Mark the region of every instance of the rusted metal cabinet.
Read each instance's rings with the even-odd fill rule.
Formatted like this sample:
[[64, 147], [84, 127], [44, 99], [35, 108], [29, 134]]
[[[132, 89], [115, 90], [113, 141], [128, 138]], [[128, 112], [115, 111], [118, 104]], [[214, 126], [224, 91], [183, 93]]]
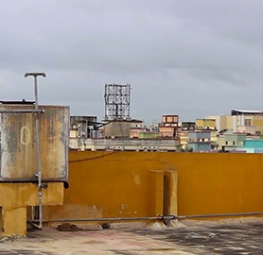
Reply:
[[[35, 113], [13, 113], [0, 113], [0, 182], [20, 181], [22, 182], [37, 181], [36, 173], [38, 172], [37, 165], [36, 131], [35, 124]], [[68, 178], [68, 154], [69, 132], [69, 120], [70, 118], [69, 107], [59, 106], [38, 106], [45, 113], [40, 114], [40, 143], [41, 157], [42, 181], [66, 181]], [[0, 110], [16, 110], [23, 109], [34, 110], [34, 105], [1, 105]]]

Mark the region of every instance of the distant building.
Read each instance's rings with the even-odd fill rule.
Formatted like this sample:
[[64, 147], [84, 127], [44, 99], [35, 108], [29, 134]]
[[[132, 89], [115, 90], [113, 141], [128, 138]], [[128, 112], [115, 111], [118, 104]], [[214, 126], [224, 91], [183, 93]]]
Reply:
[[263, 134], [263, 111], [259, 111], [239, 110], [232, 110], [230, 115], [220, 115], [208, 116], [207, 119], [214, 119], [216, 122], [216, 127], [218, 131], [228, 130], [232, 130], [234, 132], [241, 132], [249, 134], [254, 134], [258, 135]]
[[177, 139], [178, 137], [178, 130], [179, 116], [177, 115], [163, 115], [162, 117], [162, 121], [163, 122], [159, 123], [159, 131], [160, 137], [163, 137]]
[[195, 129], [195, 122], [182, 122], [179, 129], [178, 130], [178, 134], [180, 146], [181, 149], [187, 149], [188, 143], [188, 137], [189, 131], [194, 131]]
[[178, 141], [174, 139], [153, 139], [149, 138], [145, 139], [120, 138], [103, 138], [99, 139], [71, 138], [69, 146], [73, 150], [79, 150], [86, 151], [84, 150], [101, 151], [167, 151], [176, 152], [178, 145]]
[[188, 136], [188, 150], [192, 150], [194, 152], [206, 152], [211, 150], [211, 132], [209, 131], [201, 130], [197, 130], [195, 131], [189, 131]]
[[126, 120], [114, 120], [107, 122], [104, 126], [104, 130], [103, 137], [106, 138], [129, 138], [130, 136], [130, 122]]
[[215, 150], [218, 149], [217, 136], [217, 132], [216, 121], [214, 119], [210, 119], [206, 118], [208, 119], [196, 119], [196, 130], [205, 130], [210, 131], [211, 135], [211, 149]]
[[130, 138], [139, 138], [139, 134], [144, 131], [143, 122], [144, 121], [133, 119], [131, 120], [130, 121]]
[[187, 131], [192, 131], [196, 129], [196, 123], [194, 122], [182, 122], [181, 125], [181, 130], [182, 132]]
[[231, 115], [234, 116], [263, 116], [263, 111], [253, 110], [231, 110]]
[[95, 116], [71, 116], [70, 119], [70, 137], [75, 138], [101, 138], [101, 130], [99, 129], [102, 124], [97, 122], [97, 117]]
[[243, 150], [243, 148], [244, 142], [246, 138], [246, 134], [242, 133], [226, 133], [225, 135], [224, 133], [225, 141], [224, 150], [229, 151]]
[[216, 121], [213, 119], [196, 119], [195, 126], [196, 126], [196, 130], [217, 130], [216, 125]]
[[138, 138], [140, 133], [143, 131], [143, 121], [135, 119], [118, 119], [110, 121], [109, 121], [105, 123], [103, 137], [108, 138]]
[[263, 140], [259, 139], [255, 140], [244, 140], [244, 150], [248, 153], [263, 153]]
[[145, 131], [140, 133], [139, 132], [139, 137], [137, 138], [142, 139], [155, 139], [159, 137], [159, 133], [149, 131]]
[[207, 119], [214, 119], [216, 124], [216, 128], [218, 131], [218, 132], [222, 131], [227, 130], [237, 131], [237, 128], [235, 124], [234, 125], [234, 120], [233, 116], [229, 115], [213, 115], [211, 116], [207, 116]]

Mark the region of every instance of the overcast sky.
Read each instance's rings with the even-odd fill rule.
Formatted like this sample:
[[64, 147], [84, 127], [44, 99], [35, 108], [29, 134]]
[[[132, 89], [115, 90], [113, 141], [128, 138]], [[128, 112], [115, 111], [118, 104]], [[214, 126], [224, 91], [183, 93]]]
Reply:
[[101, 119], [104, 114], [104, 83], [131, 83], [132, 90], [131, 116], [151, 122], [155, 119], [160, 120], [162, 114], [179, 114], [183, 121], [193, 121], [197, 118], [203, 118], [208, 115], [230, 113], [230, 109], [252, 109], [263, 110], [263, 1], [259, 0], [98, 0], [1, 0], [0, 11], [0, 100], [33, 99], [33, 78], [23, 78], [24, 73], [36, 71], [47, 73], [47, 78], [39, 78], [40, 100], [42, 104], [70, 105], [72, 115], [96, 115]]

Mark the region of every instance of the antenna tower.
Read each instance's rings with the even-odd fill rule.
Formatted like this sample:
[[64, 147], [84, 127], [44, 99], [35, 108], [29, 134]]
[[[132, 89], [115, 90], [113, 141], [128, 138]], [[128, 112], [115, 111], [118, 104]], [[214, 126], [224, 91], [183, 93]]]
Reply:
[[104, 96], [105, 102], [105, 120], [126, 119], [130, 118], [130, 103], [131, 85], [129, 84], [105, 84], [105, 92]]

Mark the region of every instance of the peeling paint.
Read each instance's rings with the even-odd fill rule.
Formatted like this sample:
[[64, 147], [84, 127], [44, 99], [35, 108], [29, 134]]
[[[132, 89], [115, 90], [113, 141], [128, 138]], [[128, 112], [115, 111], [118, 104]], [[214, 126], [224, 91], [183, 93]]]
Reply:
[[[1, 152], [0, 157], [1, 168], [0, 176], [0, 180], [9, 181], [37, 181], [35, 175], [37, 167], [36, 141], [35, 120], [34, 113], [0, 113]], [[68, 177], [68, 147], [69, 107], [49, 106], [38, 106], [46, 112], [40, 115], [40, 133], [42, 176], [42, 180], [65, 181]], [[5, 110], [17, 110], [22, 108], [25, 109], [33, 109], [34, 106], [28, 105], [1, 105], [0, 109]]]

